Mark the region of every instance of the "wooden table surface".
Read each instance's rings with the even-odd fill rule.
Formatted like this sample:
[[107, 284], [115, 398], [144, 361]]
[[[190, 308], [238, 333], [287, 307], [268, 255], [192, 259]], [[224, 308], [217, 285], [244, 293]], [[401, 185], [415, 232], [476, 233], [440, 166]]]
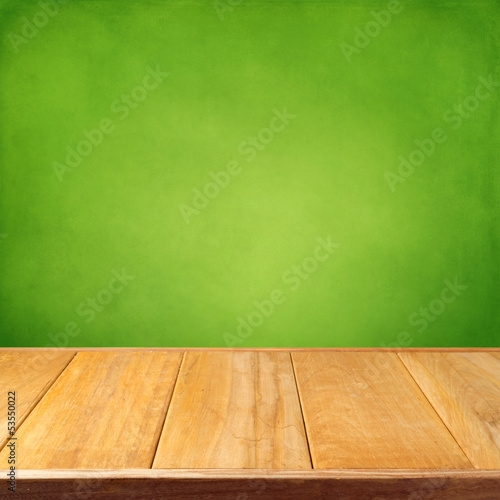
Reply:
[[[4, 394], [0, 401], [0, 467], [4, 479], [15, 448], [16, 496], [0, 485], [0, 498], [99, 498], [108, 499], [141, 498], [302, 499], [409, 499], [500, 500], [500, 349], [44, 349], [0, 349], [0, 380]], [[15, 392], [16, 432], [12, 438], [7, 431], [7, 392]]]

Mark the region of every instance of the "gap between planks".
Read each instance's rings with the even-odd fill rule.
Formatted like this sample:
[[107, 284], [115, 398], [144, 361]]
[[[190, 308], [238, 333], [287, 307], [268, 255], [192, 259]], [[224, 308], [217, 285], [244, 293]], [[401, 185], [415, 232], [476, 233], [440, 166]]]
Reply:
[[186, 352], [183, 352], [182, 356], [177, 372], [170, 398], [165, 415], [163, 422], [161, 431], [158, 438], [153, 456], [149, 469], [153, 470], [154, 463], [156, 459], [159, 446], [162, 436], [165, 430], [165, 426], [167, 421], [167, 417], [170, 410], [172, 401], [176, 390], [177, 384], [182, 367], [186, 356]]
[[450, 428], [444, 420], [438, 410], [427, 395], [421, 385], [413, 375], [409, 369], [403, 361], [398, 352], [397, 358], [408, 373], [427, 400], [440, 420], [448, 431], [448, 432], [469, 462], [472, 469], [477, 469], [460, 443]]
[[309, 454], [311, 465], [311, 469], [315, 471], [315, 467], [313, 457], [311, 450], [309, 434], [304, 415], [302, 400], [299, 388], [297, 381], [297, 377], [294, 364], [293, 359], [292, 353], [290, 351], [289, 355], [292, 368], [297, 395], [299, 402], [300, 410], [304, 428], [305, 436]]
[[[35, 400], [33, 405], [22, 418], [16, 422], [15, 432], [17, 433], [24, 423], [35, 409], [45, 397], [64, 372], [66, 371], [77, 355], [79, 351], [74, 351], [74, 349], [67, 349], [67, 351], [74, 352], [73, 356], [69, 359], [63, 369], [59, 373], [51, 382], [49, 381], [43, 388], [40, 393], [40, 397]], [[10, 440], [10, 437], [0, 441], [0, 450], [1, 452]], [[8, 351], [12, 349], [0, 349], [0, 353], [3, 351]], [[15, 348], [11, 350], [18, 351], [22, 349], [15, 349]], [[18, 390], [14, 391], [17, 397], [17, 391]]]

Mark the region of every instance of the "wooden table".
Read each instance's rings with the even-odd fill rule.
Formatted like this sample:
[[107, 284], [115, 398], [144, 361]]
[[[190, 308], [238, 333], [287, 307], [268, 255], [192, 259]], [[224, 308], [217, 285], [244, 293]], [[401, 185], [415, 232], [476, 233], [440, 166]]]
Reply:
[[[0, 379], [4, 393], [0, 401], [0, 469], [6, 479], [9, 457], [15, 459], [16, 495], [8, 491], [7, 479], [0, 485], [0, 498], [165, 499], [337, 499], [368, 500], [407, 499], [500, 500], [500, 349], [159, 349], [1, 349], [0, 354]], [[15, 406], [16, 434], [9, 437], [7, 415], [8, 395], [11, 391], [10, 410]]]

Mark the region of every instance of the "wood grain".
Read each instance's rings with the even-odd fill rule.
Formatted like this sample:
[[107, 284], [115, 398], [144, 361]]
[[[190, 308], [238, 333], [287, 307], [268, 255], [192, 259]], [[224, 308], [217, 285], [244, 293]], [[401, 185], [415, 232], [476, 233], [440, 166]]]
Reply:
[[329, 352], [325, 353], [292, 353], [314, 468], [420, 468], [424, 469], [441, 468], [451, 469], [473, 467], [470, 463], [431, 406], [397, 356], [391, 353], [352, 353]]
[[2, 351], [0, 355], [0, 385], [2, 392], [0, 399], [0, 449], [4, 446], [8, 439], [7, 422], [7, 392], [16, 391], [16, 428], [19, 428], [25, 419], [65, 368], [76, 353], [72, 351], [57, 352], [45, 357], [40, 356], [40, 352], [20, 351]]
[[485, 469], [500, 469], [500, 355], [484, 353], [422, 353], [400, 353], [401, 358], [425, 394], [475, 467]]
[[[135, 468], [150, 467], [170, 399], [181, 358], [180, 353], [155, 353], [143, 352], [92, 352], [78, 353], [42, 400], [31, 413], [19, 430], [16, 436], [19, 444], [18, 468], [30, 469], [73, 468]], [[6, 448], [0, 454], [0, 464], [6, 464]]]
[[269, 352], [188, 352], [185, 356], [159, 444], [153, 468], [273, 468], [310, 469], [311, 465], [290, 357], [289, 353]]
[[130, 499], [153, 500], [164, 498], [179, 500], [196, 500], [210, 498], [221, 500], [241, 500], [248, 499], [269, 500], [283, 499], [296, 500], [487, 500], [498, 500], [500, 488], [500, 471], [398, 470], [369, 470], [291, 471], [234, 469], [230, 470], [152, 470], [70, 471], [20, 471], [15, 495], [0, 487], [0, 499], [38, 500], [73, 499], [126, 500]]

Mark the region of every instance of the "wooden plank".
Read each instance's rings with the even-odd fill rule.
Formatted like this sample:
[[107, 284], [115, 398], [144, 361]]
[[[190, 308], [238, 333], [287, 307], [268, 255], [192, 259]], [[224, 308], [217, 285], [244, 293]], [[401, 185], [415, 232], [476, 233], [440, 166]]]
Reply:
[[16, 428], [18, 428], [68, 364], [76, 353], [74, 351], [54, 352], [48, 356], [44, 357], [38, 352], [12, 350], [0, 352], [0, 386], [2, 390], [0, 401], [0, 449], [6, 444], [8, 438], [7, 421], [7, 408], [8, 404], [7, 393], [11, 391], [15, 391], [15, 418]]
[[311, 465], [290, 357], [289, 353], [265, 352], [207, 352], [186, 352], [153, 465], [154, 468], [243, 468], [310, 469]]
[[[78, 354], [26, 420], [16, 435], [19, 445], [18, 468], [28, 469], [75, 468], [137, 468], [150, 467], [172, 392], [182, 355], [178, 353], [155, 353], [143, 352], [87, 352]], [[0, 454], [0, 464], [6, 464], [6, 448]]]
[[292, 354], [314, 468], [425, 468], [467, 468], [472, 466], [399, 359], [396, 354], [388, 353], [296, 353]]
[[130, 499], [155, 500], [162, 498], [170, 498], [178, 500], [198, 500], [202, 498], [216, 498], [220, 500], [256, 499], [263, 500], [289, 499], [300, 500], [344, 499], [369, 500], [497, 500], [500, 489], [500, 471], [398, 470], [369, 470], [291, 471], [234, 469], [230, 470], [152, 470], [68, 471], [43, 471], [21, 470], [18, 474], [16, 494], [9, 493], [6, 488], [0, 488], [0, 499], [39, 500], [52, 500], [56, 498], [74, 498], [108, 500], [126, 500]]
[[425, 394], [475, 467], [485, 469], [500, 469], [500, 355], [484, 353], [423, 353], [400, 353], [401, 358]]

